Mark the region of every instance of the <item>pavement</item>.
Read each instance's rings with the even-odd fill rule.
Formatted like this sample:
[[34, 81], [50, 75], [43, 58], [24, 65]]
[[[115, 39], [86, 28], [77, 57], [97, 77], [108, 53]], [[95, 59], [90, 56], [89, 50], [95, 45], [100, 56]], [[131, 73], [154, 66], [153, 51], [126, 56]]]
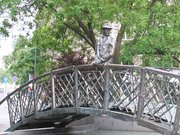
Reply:
[[[0, 133], [4, 131], [10, 127], [9, 116], [8, 111], [7, 102], [5, 102], [1, 105], [0, 106]], [[0, 101], [7, 95], [3, 93], [2, 93], [0, 93]]]
[[10, 133], [11, 132], [4, 133], [0, 133], [0, 135], [160, 135], [160, 134], [152, 132], [141, 132], [125, 131], [121, 131], [105, 130], [97, 130], [91, 131], [85, 132], [87, 131], [71, 132], [66, 132], [66, 133], [58, 131], [58, 130], [49, 131], [48, 129], [44, 129], [40, 131], [39, 130], [35, 131], [26, 131], [28, 130], [21, 131], [17, 131]]

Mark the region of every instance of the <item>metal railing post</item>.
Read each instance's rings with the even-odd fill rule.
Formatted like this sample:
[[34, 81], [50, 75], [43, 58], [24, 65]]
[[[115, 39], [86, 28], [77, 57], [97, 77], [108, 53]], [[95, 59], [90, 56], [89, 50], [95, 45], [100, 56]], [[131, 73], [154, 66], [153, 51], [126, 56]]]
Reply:
[[145, 70], [143, 67], [141, 70], [141, 75], [139, 87], [138, 102], [137, 115], [137, 119], [140, 119], [142, 116], [144, 104], [144, 99], [143, 95], [144, 91], [145, 75]]
[[178, 98], [177, 103], [177, 108], [175, 117], [173, 126], [172, 135], [177, 135], [178, 129], [179, 129], [180, 119], [180, 91], [177, 95], [177, 100]]
[[[130, 69], [130, 89], [131, 87], [130, 92], [134, 91], [134, 87], [133, 74], [133, 69]], [[129, 102], [131, 102], [133, 98], [135, 93], [134, 92], [130, 94], [129, 95]]]
[[36, 79], [34, 79], [33, 82], [33, 94], [34, 108], [34, 112], [36, 115], [37, 109], [36, 104], [37, 100], [36, 102], [37, 99], [36, 94]]
[[12, 128], [13, 124], [13, 120], [10, 108], [11, 103], [10, 102], [10, 101], [11, 100], [9, 96], [6, 100], [7, 100], [8, 109], [9, 117], [10, 125]]
[[53, 72], [51, 75], [51, 83], [52, 97], [52, 109], [55, 109], [56, 107], [55, 93], [55, 80]]
[[109, 67], [105, 65], [104, 69], [105, 67], [104, 71], [105, 69], [105, 78], [104, 91], [104, 101], [103, 99], [104, 103], [103, 110], [105, 113], [108, 109], [109, 97], [109, 75], [110, 71], [109, 73], [110, 68]]
[[18, 94], [20, 95], [18, 95], [19, 97], [20, 109], [21, 119], [23, 122], [24, 118], [23, 112], [22, 101], [22, 93], [20, 89]]
[[75, 108], [78, 109], [76, 108], [80, 107], [79, 101], [79, 97], [78, 86], [78, 71], [77, 67], [74, 67], [74, 76], [75, 90]]

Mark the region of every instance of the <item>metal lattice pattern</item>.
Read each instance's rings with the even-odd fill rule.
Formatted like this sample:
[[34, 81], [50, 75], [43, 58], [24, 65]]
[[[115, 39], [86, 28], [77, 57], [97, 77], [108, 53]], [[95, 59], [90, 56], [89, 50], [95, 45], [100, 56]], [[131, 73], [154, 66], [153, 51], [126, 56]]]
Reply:
[[78, 84], [79, 96], [80, 106], [96, 108], [102, 108], [103, 100], [104, 88], [103, 90], [104, 76], [104, 71], [98, 71], [95, 70], [91, 71], [79, 71], [78, 74]]
[[51, 109], [52, 103], [52, 96], [51, 87], [51, 83], [50, 78], [45, 80], [44, 80], [37, 83], [36, 84], [36, 105], [37, 111], [42, 111], [47, 109]]
[[110, 97], [109, 102], [109, 108], [113, 110], [113, 109], [122, 111], [126, 111], [128, 113], [134, 113], [137, 111], [138, 99], [139, 88], [140, 78], [140, 72], [137, 70], [129, 69], [125, 69], [115, 70], [115, 71], [112, 69], [110, 70], [109, 85], [110, 83], [109, 90]]
[[9, 97], [8, 102], [9, 113], [11, 114], [9, 114], [10, 118], [10, 123], [12, 124], [13, 123], [14, 124], [21, 120], [21, 112], [20, 103], [20, 99], [19, 101], [20, 96], [19, 92], [14, 93], [12, 96]]
[[[104, 110], [101, 112], [124, 112], [133, 115], [139, 119], [149, 120], [150, 122], [165, 124], [173, 132], [178, 131], [180, 118], [180, 76], [169, 73], [165, 71], [155, 69], [130, 66], [108, 65], [86, 65], [84, 66], [70, 67], [63, 69], [53, 71], [50, 73], [45, 74], [34, 80], [28, 82], [6, 97], [8, 104], [9, 113], [11, 125], [15, 124], [22, 120], [22, 121], [32, 115], [45, 110], [49, 109], [69, 107], [76, 108], [91, 108], [91, 110]], [[29, 89], [30, 84], [32, 89]]]
[[21, 100], [22, 110], [22, 114], [25, 118], [26, 117], [33, 114], [34, 112], [34, 93], [32, 87], [30, 87], [29, 85], [21, 89], [20, 94], [21, 92]]
[[56, 103], [56, 107], [67, 107], [74, 106], [75, 101], [74, 94], [75, 94], [74, 87], [75, 83], [74, 82], [74, 74], [73, 72], [69, 72], [71, 73], [67, 73], [62, 75], [56, 75], [54, 76], [55, 80], [55, 91]]
[[144, 105], [143, 109], [144, 117], [148, 117], [151, 120], [153, 120], [157, 122], [165, 123], [171, 126], [174, 121], [176, 112], [177, 102], [177, 93], [178, 93], [180, 89], [179, 88], [180, 80], [177, 79], [173, 77], [169, 76], [165, 74], [155, 73], [157, 72], [146, 71], [145, 77], [144, 92], [143, 94], [144, 98]]

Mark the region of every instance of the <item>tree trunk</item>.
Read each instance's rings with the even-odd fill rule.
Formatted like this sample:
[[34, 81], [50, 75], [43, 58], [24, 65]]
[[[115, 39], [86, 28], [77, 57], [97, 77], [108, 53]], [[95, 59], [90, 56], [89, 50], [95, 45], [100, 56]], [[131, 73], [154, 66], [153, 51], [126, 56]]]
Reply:
[[120, 52], [122, 41], [125, 30], [125, 25], [122, 25], [118, 33], [117, 40], [116, 38], [116, 43], [114, 49], [112, 58], [112, 62], [113, 64], [117, 64], [119, 60], [118, 60]]

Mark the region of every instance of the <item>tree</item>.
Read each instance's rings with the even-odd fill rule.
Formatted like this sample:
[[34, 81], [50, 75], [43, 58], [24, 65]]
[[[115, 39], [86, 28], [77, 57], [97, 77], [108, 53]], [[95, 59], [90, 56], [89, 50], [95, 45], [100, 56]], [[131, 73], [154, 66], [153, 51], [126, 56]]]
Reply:
[[[127, 63], [132, 63], [132, 58], [134, 55], [143, 54], [143, 58], [144, 60], [148, 59], [148, 56], [155, 57], [160, 54], [173, 58], [175, 61], [179, 62], [179, 42], [177, 38], [179, 35], [178, 31], [179, 23], [179, 10], [178, 1], [176, 0], [170, 3], [166, 1], [162, 0], [120, 0], [76, 0], [72, 1], [68, 0], [67, 1], [59, 0], [34, 0], [30, 1], [26, 0], [22, 2], [21, 0], [9, 0], [8, 2], [4, 2], [1, 7], [3, 7], [9, 10], [11, 14], [11, 18], [15, 18], [19, 15], [35, 15], [35, 19], [37, 31], [35, 33], [34, 38], [36, 42], [43, 41], [46, 39], [41, 40], [41, 32], [37, 32], [43, 30], [48, 30], [48, 35], [42, 36], [43, 38], [47, 36], [48, 41], [50, 41], [49, 45], [55, 45], [55, 47], [50, 49], [60, 51], [57, 49], [59, 45], [61, 51], [63, 45], [70, 46], [79, 39], [84, 41], [84, 45], [88, 45], [95, 50], [96, 42], [96, 37], [98, 36], [100, 28], [103, 22], [108, 21], [115, 21], [121, 23], [121, 28], [118, 34], [114, 55], [114, 63], [118, 62], [118, 55], [121, 54], [121, 60]], [[126, 44], [122, 44], [122, 39], [125, 32], [129, 34], [134, 39]], [[43, 47], [43, 48], [48, 45], [41, 42]], [[173, 49], [167, 49], [172, 47], [170, 46], [173, 45]], [[144, 65], [151, 65], [149, 64], [145, 62]], [[127, 56], [127, 52], [131, 57]], [[10, 6], [6, 6], [10, 3]], [[150, 51], [152, 55], [149, 55]]]
[[10, 73], [9, 73], [7, 69], [4, 69], [0, 68], [0, 83], [3, 83], [3, 77], [8, 77], [9, 82], [12, 82]]
[[[107, 15], [109, 11], [109, 7], [107, 5], [111, 3], [109, 1], [105, 1], [105, 2], [101, 0], [99, 1], [91, 1], [91, 2], [87, 0], [67, 1], [60, 1], [62, 0], [54, 1], [56, 0], [50, 1], [43, 1], [33, 0], [35, 1], [28, 2], [28, 1], [23, 4], [19, 1], [12, 2], [11, 4], [18, 7], [18, 8], [15, 12], [13, 7], [11, 6], [7, 9], [10, 9], [13, 16], [15, 18], [17, 17], [17, 13], [22, 14], [22, 13], [27, 14], [31, 14], [29, 13], [33, 11], [30, 9], [34, 9], [33, 12], [37, 9], [38, 9], [38, 13], [36, 15], [36, 21], [38, 25], [40, 27], [47, 24], [51, 24], [54, 22], [60, 24], [64, 26], [75, 33], [88, 44], [94, 49], [95, 49], [96, 43], [95, 34], [98, 34], [93, 31], [99, 29], [99, 26], [102, 25], [102, 21], [103, 23], [106, 15], [106, 21], [110, 19]], [[107, 10], [107, 13], [103, 13], [103, 12]], [[41, 17], [46, 16], [45, 19]]]
[[[177, 1], [170, 3], [169, 4], [164, 1], [153, 0], [148, 6], [150, 8], [144, 8], [144, 15], [140, 18], [143, 18], [143, 20], [138, 22], [134, 22], [135, 26], [136, 34], [134, 40], [131, 42], [126, 44], [123, 49], [123, 54], [122, 52], [121, 58], [125, 60], [128, 63], [132, 63], [132, 57], [138, 55], [138, 54], [142, 54], [143, 65], [145, 66], [162, 67], [167, 67], [174, 66], [178, 67], [180, 62], [179, 57], [180, 59], [180, 45], [178, 41], [180, 36], [178, 31], [179, 23], [180, 21], [178, 17], [179, 15], [179, 7], [177, 3]], [[139, 24], [140, 26], [138, 29], [138, 23], [142, 23], [143, 24]], [[125, 54], [128, 53], [128, 55]]]
[[[35, 49], [33, 45], [32, 47], [32, 43], [30, 39], [29, 41], [27, 38], [20, 36], [16, 41], [14, 50], [11, 55], [7, 56], [4, 57], [4, 60], [9, 69], [10, 73], [13, 75], [18, 75], [19, 81], [19, 83], [23, 83], [29, 80], [29, 75], [30, 73], [34, 73], [34, 69], [35, 53]], [[43, 74], [44, 73], [50, 70], [54, 67], [51, 66], [56, 64], [51, 60], [51, 59], [49, 56], [48, 57], [44, 51], [40, 51], [40, 48], [38, 48], [37, 51], [37, 67], [35, 68], [39, 69], [37, 71], [37, 75]]]

